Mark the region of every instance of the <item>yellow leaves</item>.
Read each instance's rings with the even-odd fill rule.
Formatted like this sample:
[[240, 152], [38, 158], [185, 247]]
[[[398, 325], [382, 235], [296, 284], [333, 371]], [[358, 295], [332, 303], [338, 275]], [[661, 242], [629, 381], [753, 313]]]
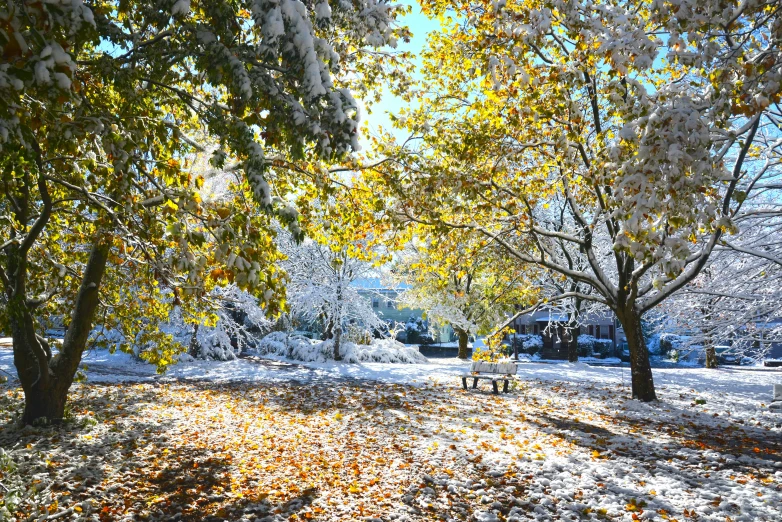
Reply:
[[161, 207], [161, 212], [165, 215], [172, 215], [176, 213], [179, 209], [178, 205], [171, 200], [166, 200]]
[[632, 497], [625, 506], [625, 509], [630, 512], [642, 512], [644, 507], [647, 505], [645, 501], [636, 499]]
[[601, 453], [598, 449], [593, 449], [591, 453], [591, 456], [593, 460], [606, 460], [610, 458], [606, 455], [602, 454]]

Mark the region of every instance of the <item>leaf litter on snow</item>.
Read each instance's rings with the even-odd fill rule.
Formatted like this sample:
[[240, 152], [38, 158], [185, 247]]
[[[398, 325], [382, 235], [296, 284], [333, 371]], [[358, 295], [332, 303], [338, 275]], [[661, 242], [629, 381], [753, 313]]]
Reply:
[[167, 384], [83, 384], [74, 387], [69, 420], [64, 426], [20, 429], [11, 422], [22, 397], [17, 390], [3, 389], [0, 436], [3, 494], [9, 520], [42, 520], [54, 516], [61, 520], [457, 520], [496, 521], [533, 520], [779, 520], [782, 489], [782, 439], [774, 421], [751, 410], [738, 410], [714, 397], [699, 401], [696, 392], [671, 385], [660, 390], [661, 403], [643, 404], [627, 399], [625, 390], [613, 384], [527, 381], [509, 395], [463, 392], [453, 382], [416, 387], [367, 381], [338, 382], [333, 385], [186, 382]]

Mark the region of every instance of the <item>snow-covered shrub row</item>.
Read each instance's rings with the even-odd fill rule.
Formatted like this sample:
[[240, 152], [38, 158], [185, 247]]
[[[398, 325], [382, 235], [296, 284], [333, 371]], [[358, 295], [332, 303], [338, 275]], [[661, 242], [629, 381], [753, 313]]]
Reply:
[[512, 351], [513, 347], [514, 339], [517, 344], [516, 345], [519, 349], [531, 354], [533, 354], [541, 350], [543, 346], [543, 340], [541, 336], [537, 334], [524, 334], [519, 333], [515, 334], [508, 335], [508, 342]]
[[408, 344], [433, 344], [435, 340], [430, 330], [430, 326], [428, 321], [420, 317], [411, 316], [404, 325], [404, 329], [397, 333], [396, 338], [399, 341]]
[[[293, 335], [283, 332], [272, 332], [258, 342], [254, 352], [260, 355], [271, 355], [306, 362], [325, 362], [333, 360], [333, 340], [321, 341], [311, 340], [299, 335]], [[343, 342], [340, 348], [340, 354], [344, 362], [351, 363], [371, 362], [390, 363], [424, 363], [428, 360], [415, 348], [404, 345], [392, 339], [373, 339], [370, 344], [357, 344], [350, 342]]]
[[589, 357], [598, 355], [602, 357], [607, 357], [610, 353], [613, 346], [612, 340], [608, 339], [600, 339], [588, 334], [582, 334], [578, 336], [577, 341], [579, 356], [585, 357]]

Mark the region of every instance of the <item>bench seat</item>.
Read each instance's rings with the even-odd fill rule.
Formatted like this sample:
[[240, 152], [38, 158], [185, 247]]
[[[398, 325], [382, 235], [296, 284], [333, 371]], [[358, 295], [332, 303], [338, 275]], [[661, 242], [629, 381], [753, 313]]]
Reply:
[[772, 411], [778, 411], [782, 412], [782, 384], [773, 384], [773, 395], [772, 402], [769, 407]]
[[486, 380], [491, 382], [495, 394], [499, 393], [498, 383], [503, 381], [503, 392], [507, 393], [509, 390], [509, 381], [518, 379], [516, 377], [517, 368], [515, 363], [492, 363], [480, 361], [476, 361], [471, 364], [470, 373], [462, 375], [462, 382], [464, 390], [468, 390], [467, 379], [473, 379], [473, 383], [472, 388], [476, 390], [479, 380]]

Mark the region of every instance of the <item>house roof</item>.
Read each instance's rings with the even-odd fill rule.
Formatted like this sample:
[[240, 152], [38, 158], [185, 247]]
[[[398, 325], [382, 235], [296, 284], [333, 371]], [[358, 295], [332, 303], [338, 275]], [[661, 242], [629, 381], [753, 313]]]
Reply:
[[555, 322], [567, 322], [569, 319], [567, 314], [547, 314], [543, 317], [535, 318], [536, 322], [546, 322], [550, 321]]
[[407, 284], [401, 283], [391, 286], [383, 284], [380, 278], [359, 278], [350, 283], [350, 287], [362, 290], [372, 290], [376, 291], [387, 290], [393, 290], [397, 291], [409, 289], [412, 287]]

